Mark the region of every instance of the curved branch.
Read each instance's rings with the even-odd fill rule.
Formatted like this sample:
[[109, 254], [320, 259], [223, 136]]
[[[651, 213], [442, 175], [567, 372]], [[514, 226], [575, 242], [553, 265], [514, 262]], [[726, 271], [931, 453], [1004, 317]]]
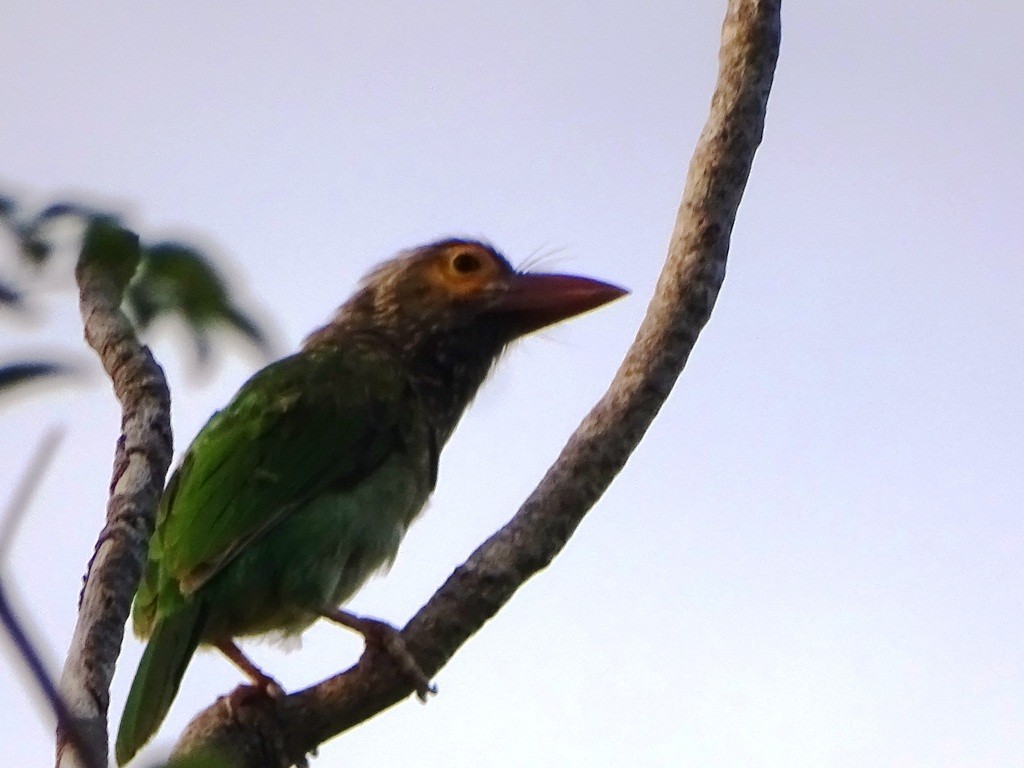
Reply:
[[[719, 75], [708, 120], [695, 150], [665, 265], [645, 319], [609, 389], [578, 428], [544, 478], [509, 523], [478, 548], [404, 627], [403, 638], [427, 675], [435, 674], [467, 639], [501, 608], [524, 582], [553, 559], [629, 457], [670, 392], [714, 306], [724, 276], [731, 230], [761, 134], [780, 41], [780, 0], [730, 0], [723, 28]], [[255, 705], [232, 709], [224, 698], [194, 719], [177, 747], [180, 756], [214, 748], [237, 766], [289, 765], [325, 741], [407, 697], [412, 689], [385, 655], [365, 656], [356, 667], [272, 705]]]
[[139, 261], [139, 238], [110, 221], [98, 220], [89, 225], [76, 271], [86, 341], [98, 354], [122, 408], [122, 434], [117, 443], [105, 524], [90, 560], [80, 598], [78, 619], [60, 681], [60, 691], [77, 729], [84, 738], [91, 755], [83, 758], [70, 743], [58, 726], [56, 766], [106, 765], [109, 688], [134, 593], [141, 577], [148, 541], [153, 529], [157, 504], [172, 455], [169, 393], [163, 373], [146, 346], [140, 344], [128, 319], [120, 310], [123, 292]]

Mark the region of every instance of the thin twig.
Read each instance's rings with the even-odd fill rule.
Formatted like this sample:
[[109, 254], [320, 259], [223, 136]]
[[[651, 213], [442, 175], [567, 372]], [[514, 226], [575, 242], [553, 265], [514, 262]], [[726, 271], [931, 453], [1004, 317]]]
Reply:
[[0, 567], [6, 564], [6, 559], [12, 548], [17, 529], [23, 519], [40, 484], [64, 436], [64, 427], [55, 425], [49, 428], [44, 434], [36, 448], [25, 471], [16, 486], [13, 494], [0, 518]]
[[57, 688], [54, 678], [49, 674], [38, 650], [28, 635], [25, 622], [18, 617], [8, 591], [7, 559], [12, 549], [18, 526], [23, 519], [64, 435], [64, 427], [54, 426], [49, 429], [41, 439], [0, 520], [0, 621], [30, 673], [34, 683], [38, 687], [56, 720], [76, 749], [85, 755], [89, 768], [102, 768], [103, 763], [85, 747], [86, 743]]

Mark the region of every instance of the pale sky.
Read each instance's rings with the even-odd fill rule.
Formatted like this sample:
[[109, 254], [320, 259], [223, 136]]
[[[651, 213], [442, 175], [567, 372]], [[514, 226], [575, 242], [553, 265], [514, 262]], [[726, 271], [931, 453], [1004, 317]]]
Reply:
[[[1024, 437], [1022, 433], [1024, 242], [1023, 4], [1016, 2], [808, 2], [784, 7], [783, 46], [765, 134], [739, 214], [722, 295], [681, 380], [642, 445], [554, 565], [530, 582], [435, 678], [441, 693], [424, 707], [411, 700], [326, 745], [313, 765], [521, 766], [1003, 766], [1024, 764]], [[486, 237], [517, 263], [540, 251], [544, 267], [589, 274], [632, 288], [632, 297], [519, 344], [495, 373], [443, 455], [438, 491], [386, 578], [369, 583], [350, 607], [401, 625], [475, 546], [511, 516], [611, 377], [643, 314], [665, 252], [690, 154], [707, 112], [724, 3], [429, 3], [241, 3], [23, 2], [5, 10], [0, 28], [0, 188], [40, 204], [71, 193], [123, 209], [144, 236], [193, 235], [223, 254], [253, 305], [272, 316], [281, 351], [291, 350], [345, 298], [363, 272], [397, 249], [449, 234]], [[0, 435], [2, 504], [46, 424], [63, 423], [68, 434], [17, 542], [10, 566], [55, 673], [71, 636], [81, 575], [100, 527], [119, 415], [103, 379], [4, 404]], [[172, 332], [153, 342], [171, 380], [178, 456], [211, 412], [225, 402], [259, 362], [226, 344], [222, 363], [203, 386], [190, 379]], [[6, 651], [0, 667], [0, 744], [9, 765], [44, 765], [52, 758], [52, 726]], [[296, 652], [250, 643], [253, 658], [291, 690], [304, 687], [355, 662], [361, 641], [338, 627], [317, 626]], [[139, 764], [164, 756], [190, 716], [241, 681], [231, 664], [206, 652], [195, 657], [167, 721]], [[2, 324], [5, 357], [30, 344], [81, 350], [73, 294], [49, 298], [49, 325]], [[114, 681], [111, 715], [116, 724], [142, 645], [129, 639]]]

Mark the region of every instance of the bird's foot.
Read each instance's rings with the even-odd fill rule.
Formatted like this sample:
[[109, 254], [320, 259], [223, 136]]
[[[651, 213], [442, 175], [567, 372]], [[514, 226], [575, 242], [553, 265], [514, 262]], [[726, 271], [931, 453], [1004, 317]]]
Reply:
[[[261, 734], [264, 739], [263, 748], [267, 753], [280, 756], [280, 760], [273, 764], [296, 766], [294, 768], [309, 768], [309, 762], [305, 753], [295, 754], [291, 753], [283, 735], [280, 706], [284, 693], [278, 684], [271, 685], [239, 685], [230, 693], [220, 698], [219, 703], [226, 709], [228, 718], [251, 732]], [[315, 749], [311, 754], [315, 755]]]
[[398, 667], [401, 672], [413, 685], [420, 702], [426, 702], [429, 695], [436, 695], [437, 687], [432, 684], [408, 649], [398, 629], [383, 621], [358, 616], [339, 609], [324, 611], [323, 616], [363, 635], [367, 651], [384, 651]]
[[245, 708], [264, 706], [269, 702], [274, 704], [285, 696], [280, 686], [271, 680], [272, 685], [267, 686], [261, 685], [239, 685], [230, 693], [224, 697], [224, 701], [232, 718], [237, 719], [239, 711]]
[[429, 695], [437, 695], [437, 687], [430, 681], [408, 649], [399, 631], [387, 623], [374, 620], [367, 620], [372, 622], [373, 628], [370, 633], [364, 634], [368, 648], [383, 650], [397, 665], [403, 674], [413, 683], [417, 696], [421, 702], [425, 703]]
[[280, 699], [285, 697], [285, 692], [275, 679], [265, 673], [248, 659], [233, 641], [225, 640], [215, 643], [215, 646], [252, 681], [253, 686], [240, 686], [232, 695], [243, 689], [250, 689], [254, 692], [261, 691], [268, 697], [272, 699]]

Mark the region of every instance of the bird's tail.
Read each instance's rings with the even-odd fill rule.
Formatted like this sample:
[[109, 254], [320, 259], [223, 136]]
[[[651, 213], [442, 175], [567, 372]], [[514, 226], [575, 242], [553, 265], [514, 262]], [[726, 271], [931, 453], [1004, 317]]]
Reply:
[[142, 657], [127, 698], [115, 743], [115, 755], [118, 765], [126, 764], [154, 734], [164, 719], [178, 690], [186, 668], [199, 643], [206, 620], [205, 606], [198, 600], [192, 600], [184, 603], [172, 613], [157, 620]]

